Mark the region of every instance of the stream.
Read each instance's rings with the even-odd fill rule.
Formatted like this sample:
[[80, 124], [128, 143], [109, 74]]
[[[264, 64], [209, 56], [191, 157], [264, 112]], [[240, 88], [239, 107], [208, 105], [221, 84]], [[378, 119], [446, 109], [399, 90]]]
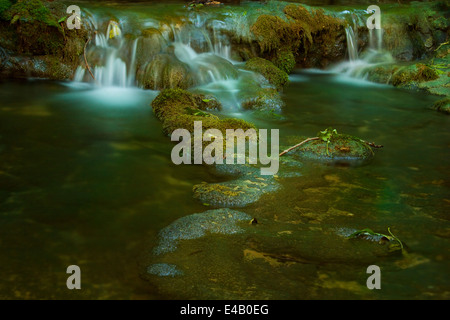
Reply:
[[[192, 187], [205, 181], [211, 183], [230, 180], [201, 165], [174, 165], [169, 157], [173, 146], [151, 109], [151, 102], [159, 94], [157, 90], [145, 90], [128, 78], [132, 57], [129, 53], [126, 70], [117, 62], [103, 70], [102, 85], [97, 85], [81, 70], [74, 81], [60, 82], [36, 79], [0, 81], [0, 271], [0, 298], [31, 299], [206, 299], [210, 298], [303, 299], [449, 299], [449, 195], [450, 119], [428, 108], [438, 97], [378, 84], [332, 71], [295, 69], [281, 95], [285, 105], [281, 111], [282, 119], [263, 119], [241, 109], [234, 93], [245, 85], [239, 78], [230, 80], [221, 68], [212, 79], [200, 79], [197, 91], [211, 92], [208, 81], [213, 81], [226, 108], [222, 113], [254, 122], [260, 128], [279, 128], [281, 144], [290, 136], [313, 137], [319, 131], [331, 126], [341, 132], [383, 145], [369, 164], [355, 167], [303, 163], [296, 176], [279, 179], [280, 189], [263, 195], [259, 201], [238, 210], [258, 219], [260, 225], [244, 227], [244, 235], [212, 235], [202, 239], [187, 240], [167, 260], [186, 272], [185, 276], [153, 278], [143, 274], [149, 264], [153, 263], [152, 250], [157, 244], [159, 231], [182, 217], [212, 209], [193, 198]], [[381, 244], [352, 242], [344, 237], [364, 227], [388, 235], [388, 228], [408, 247], [408, 256], [387, 254]], [[66, 267], [74, 264], [80, 266], [82, 273], [82, 290], [66, 290]], [[172, 13], [176, 5], [149, 5], [144, 11], [124, 6], [138, 18], [150, 12], [157, 17]], [[368, 264], [380, 265], [382, 272], [382, 290], [367, 290]], [[218, 38], [212, 49], [220, 59], [234, 62], [226, 42]], [[197, 40], [194, 59], [198, 57], [205, 41], [194, 31]], [[188, 48], [181, 47], [179, 55], [186, 58]], [[112, 8], [125, 16], [128, 11]]]

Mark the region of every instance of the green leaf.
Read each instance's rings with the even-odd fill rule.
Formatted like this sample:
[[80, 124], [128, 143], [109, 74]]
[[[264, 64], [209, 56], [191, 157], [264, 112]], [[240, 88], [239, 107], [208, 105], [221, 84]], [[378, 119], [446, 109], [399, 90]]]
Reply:
[[13, 24], [19, 20], [20, 18], [21, 17], [17, 14], [15, 15], [14, 16], [11, 21], [11, 24]]
[[63, 22], [67, 19], [67, 16], [66, 16], [62, 17], [62, 18], [58, 20], [58, 24], [62, 23]]

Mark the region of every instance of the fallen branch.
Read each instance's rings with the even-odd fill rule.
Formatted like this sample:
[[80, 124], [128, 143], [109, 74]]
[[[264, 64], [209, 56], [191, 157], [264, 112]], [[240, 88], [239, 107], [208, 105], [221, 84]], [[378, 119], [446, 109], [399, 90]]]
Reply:
[[[85, 44], [84, 49], [84, 60], [87, 68], [90, 74], [94, 80], [96, 82], [97, 82], [96, 79], [93, 74], [89, 65], [87, 61], [86, 54], [86, 48], [88, 43], [90, 42], [91, 38], [92, 37], [89, 37]], [[95, 30], [94, 35], [97, 33]]]
[[312, 137], [314, 138], [309, 138], [294, 146], [290, 147], [290, 148], [285, 150], [279, 154], [279, 158], [280, 157], [292, 150], [310, 141], [317, 140], [319, 140], [319, 137]]
[[450, 41], [446, 41], [448, 42], [441, 43], [438, 47], [438, 48], [433, 51], [438, 51], [442, 46], [447, 45], [450, 43]]

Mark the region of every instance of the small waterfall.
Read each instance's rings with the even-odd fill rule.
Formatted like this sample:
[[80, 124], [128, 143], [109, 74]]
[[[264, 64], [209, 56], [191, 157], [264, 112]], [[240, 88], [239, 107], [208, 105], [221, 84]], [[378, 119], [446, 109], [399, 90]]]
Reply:
[[130, 87], [134, 85], [135, 84], [136, 68], [136, 54], [139, 38], [138, 38], [134, 40], [131, 51], [131, 60], [129, 69], [127, 77], [127, 86]]
[[188, 45], [178, 42], [173, 44], [175, 48], [174, 52], [177, 59], [187, 64], [190, 68], [200, 84], [206, 84], [211, 82], [224, 81], [236, 78], [237, 76], [237, 70], [229, 61], [213, 53], [208, 52], [197, 54], [193, 48]]
[[[133, 21], [133, 24], [127, 24], [126, 18], [121, 19], [123, 25], [105, 15], [101, 18], [93, 14], [89, 16], [90, 25], [97, 31], [95, 38], [91, 41], [86, 51], [86, 57], [95, 80], [87, 69], [83, 58], [75, 73], [73, 81], [94, 83], [106, 87], [130, 87], [137, 86], [153, 90], [158, 90], [186, 85], [205, 94], [211, 93], [220, 100], [226, 109], [235, 110], [240, 107], [241, 101], [260, 91], [261, 78], [250, 71], [241, 70], [232, 59], [232, 49], [228, 31], [233, 25], [233, 18], [242, 22], [247, 19], [244, 15], [224, 18], [215, 14], [191, 11], [188, 16], [163, 17], [155, 19], [146, 16], [140, 21]], [[357, 52], [355, 41], [355, 52]]]
[[74, 80], [76, 82], [82, 82], [84, 78], [85, 74], [85, 69], [83, 67], [79, 66], [78, 66], [75, 73]]
[[355, 33], [352, 27], [353, 26], [349, 26], [345, 28], [346, 33], [347, 45], [348, 54], [350, 61], [354, 61], [358, 59], [358, 52], [357, 39], [355, 35]]
[[137, 38], [131, 46], [131, 58], [128, 64], [123, 58], [124, 54], [128, 50], [129, 42], [124, 39], [123, 35], [118, 23], [111, 20], [108, 24], [105, 34], [98, 32], [95, 37], [94, 45], [86, 53], [88, 57], [93, 56], [99, 56], [103, 58], [95, 64], [90, 66], [94, 75], [95, 81], [88, 72], [86, 72], [85, 66], [79, 66], [75, 72], [74, 81], [79, 81], [94, 82], [102, 86], [110, 86], [129, 87], [135, 85], [135, 80], [136, 68], [135, 64], [137, 44]]
[[231, 57], [231, 46], [227, 37], [224, 37], [222, 33], [219, 31], [226, 29], [227, 27], [226, 23], [222, 21], [216, 20], [212, 21], [212, 26], [214, 43], [212, 52], [213, 52], [217, 55], [230, 61], [232, 60]]
[[371, 49], [381, 51], [382, 49], [382, 43], [383, 29], [369, 29], [369, 45]]
[[366, 12], [362, 11], [357, 14], [355, 12], [345, 11], [340, 13], [349, 19], [350, 16], [352, 24], [345, 28], [347, 44], [348, 60], [340, 63], [332, 67], [331, 71], [353, 77], [365, 79], [370, 69], [383, 64], [392, 63], [394, 60], [389, 52], [383, 51], [382, 42], [383, 29], [368, 29], [368, 49], [361, 53], [358, 52], [358, 26], [365, 26], [365, 18]]

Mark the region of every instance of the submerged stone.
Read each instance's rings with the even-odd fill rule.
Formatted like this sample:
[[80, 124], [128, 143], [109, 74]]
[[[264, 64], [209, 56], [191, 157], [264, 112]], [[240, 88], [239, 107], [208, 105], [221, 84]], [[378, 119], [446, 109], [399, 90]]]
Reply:
[[147, 273], [149, 274], [156, 275], [162, 277], [173, 277], [183, 275], [183, 272], [179, 270], [178, 269], [176, 265], [172, 264], [160, 263], [156, 263], [158, 264], [153, 264], [148, 267], [147, 269]]
[[[394, 257], [387, 246], [370, 241], [352, 241], [334, 232], [334, 228], [320, 227], [312, 228], [308, 225], [276, 222], [258, 218], [258, 224], [250, 224], [251, 218], [245, 214], [241, 232], [228, 236], [216, 236], [212, 234], [194, 238], [189, 242], [179, 242], [179, 250], [168, 251], [163, 258], [169, 264], [175, 264], [184, 271], [183, 277], [155, 277], [148, 274], [143, 276], [154, 286], [165, 293], [182, 299], [194, 296], [200, 299], [297, 299], [303, 296], [313, 297], [317, 295], [321, 297], [336, 294], [334, 290], [330, 292], [330, 285], [324, 284], [324, 274], [334, 274], [333, 280], [336, 286], [346, 291], [349, 296], [353, 294], [369, 294], [367, 290], [361, 292], [358, 286], [345, 283], [346, 276], [354, 280], [354, 274], [361, 270], [361, 265], [368, 266], [377, 262], [384, 257]], [[385, 272], [396, 271], [399, 267], [391, 266], [384, 268]], [[150, 264], [159, 257], [152, 256]], [[336, 276], [336, 268], [343, 271]]]
[[218, 183], [204, 183], [193, 186], [194, 198], [198, 199], [203, 203], [210, 205], [226, 207], [244, 207], [259, 200], [259, 199], [264, 193], [276, 191], [280, 186], [272, 176], [256, 177], [258, 176], [243, 176], [245, 177], [230, 181]]
[[284, 105], [284, 103], [278, 91], [274, 89], [270, 88], [261, 88], [256, 94], [249, 98], [245, 99], [242, 103], [242, 107], [245, 109], [253, 110], [266, 113], [270, 115], [271, 113], [274, 118], [276, 113], [281, 111], [281, 110]]
[[198, 213], [183, 217], [177, 220], [170, 225], [161, 230], [159, 234], [159, 244], [153, 249], [154, 254], [158, 255], [175, 251], [180, 240], [186, 240], [195, 239], [203, 237], [209, 233], [226, 234], [233, 234], [243, 232], [243, 229], [238, 224], [243, 221], [250, 221], [251, 217], [245, 213], [225, 208], [227, 209], [221, 209], [209, 210], [202, 213]]
[[245, 164], [237, 164], [235, 159], [235, 164], [219, 164], [215, 166], [215, 173], [222, 175], [231, 175], [236, 179], [223, 182], [215, 183], [208, 183], [204, 182], [193, 187], [194, 198], [200, 200], [203, 204], [224, 207], [244, 207], [250, 204], [258, 201], [263, 194], [276, 191], [280, 188], [280, 185], [273, 175], [261, 175], [259, 166], [248, 164], [247, 159]]

